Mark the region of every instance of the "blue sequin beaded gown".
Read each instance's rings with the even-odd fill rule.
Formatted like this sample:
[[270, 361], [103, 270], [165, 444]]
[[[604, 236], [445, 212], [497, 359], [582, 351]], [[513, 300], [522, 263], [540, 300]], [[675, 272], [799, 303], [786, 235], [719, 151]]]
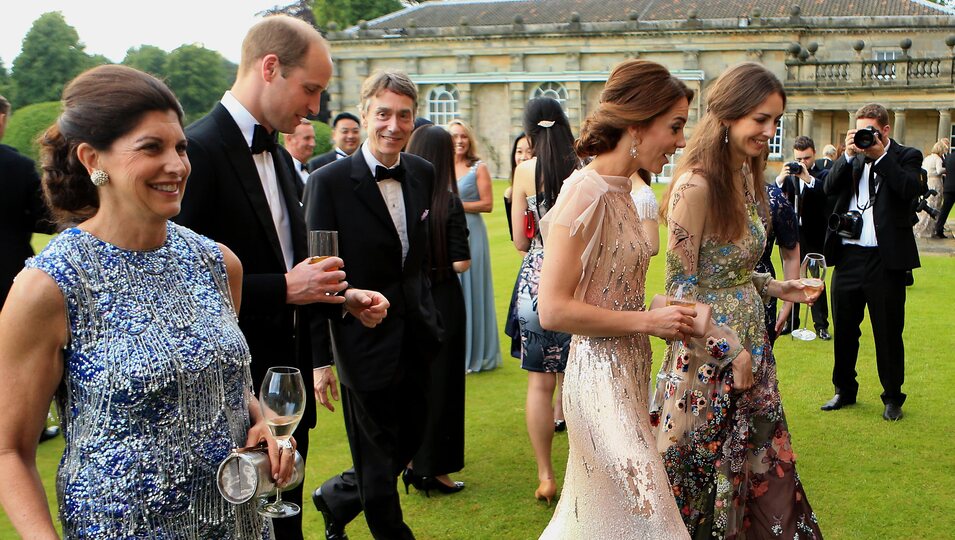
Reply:
[[215, 539], [270, 538], [271, 523], [260, 518], [252, 503], [233, 507], [221, 497], [216, 486], [217, 467], [234, 447], [245, 445], [249, 424], [250, 354], [233, 309], [222, 253], [213, 241], [170, 222], [165, 243], [153, 251], [123, 250], [74, 227], [56, 237], [41, 254], [27, 261], [27, 267], [39, 269], [52, 277], [65, 298], [70, 340], [63, 352], [64, 374], [56, 397], [66, 444], [57, 475], [57, 493], [64, 536], [68, 538]]
[[[471, 265], [468, 271], [459, 274], [465, 301], [467, 317], [465, 368], [468, 372], [484, 371], [499, 367], [502, 363], [495, 309], [487, 229], [480, 214], [466, 212], [471, 256]], [[473, 202], [480, 199], [477, 183], [477, 161], [466, 174], [457, 180], [460, 195], [462, 202]]]

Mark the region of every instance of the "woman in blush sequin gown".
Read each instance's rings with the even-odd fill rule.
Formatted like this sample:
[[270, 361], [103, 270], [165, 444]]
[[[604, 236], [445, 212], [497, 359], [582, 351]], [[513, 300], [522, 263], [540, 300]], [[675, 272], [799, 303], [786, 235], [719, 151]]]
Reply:
[[635, 59], [615, 67], [602, 93], [598, 109], [584, 122], [576, 148], [579, 157], [595, 156], [592, 162], [565, 181], [556, 203], [542, 221], [546, 255], [540, 284], [539, 309], [542, 327], [573, 334], [564, 380], [564, 411], [568, 426], [569, 452], [563, 489], [554, 516], [540, 538], [550, 539], [617, 538], [657, 540], [688, 538], [676, 505], [656, 445], [647, 410], [651, 359], [649, 335], [678, 340], [691, 330], [695, 310], [675, 305], [646, 312], [644, 288], [651, 248], [633, 204], [630, 176], [638, 172], [642, 178], [661, 171], [669, 155], [685, 145], [683, 130], [693, 92], [659, 64]]
[[258, 515], [254, 502], [233, 506], [225, 501], [216, 488], [217, 465], [235, 448], [267, 441], [273, 470], [281, 483], [291, 478], [293, 453], [279, 451], [250, 392], [249, 349], [236, 321], [242, 277], [240, 261], [226, 248], [169, 221], [178, 211], [189, 170], [181, 108], [174, 95], [158, 79], [127, 67], [109, 65], [80, 74], [64, 91], [62, 116], [42, 136], [43, 183], [50, 205], [61, 221], [79, 224], [64, 231], [20, 273], [0, 318], [0, 402], [6, 412], [0, 420], [0, 500], [15, 529], [30, 537], [56, 537], [35, 463], [36, 442], [55, 393], [66, 444], [56, 479], [60, 521], [65, 538], [109, 538], [246, 539], [271, 537], [271, 522]]
[[762, 216], [767, 216], [766, 193], [760, 184], [766, 147], [785, 109], [785, 95], [781, 81], [759, 64], [745, 63], [726, 70], [707, 91], [707, 110], [681, 159], [666, 198], [668, 237], [666, 281], [670, 294], [679, 289], [688, 300], [710, 304], [715, 324], [731, 332], [732, 342], [742, 344], [746, 350], [738, 355], [724, 355], [722, 343], [691, 340], [671, 343], [657, 379], [657, 388], [651, 413], [658, 422], [657, 440], [679, 508], [688, 529], [694, 539], [818, 539], [822, 536], [795, 467], [795, 457], [777, 383], [775, 361], [764, 321], [764, 297], [773, 296], [786, 301], [808, 301], [798, 280], [778, 281], [752, 271], [763, 252], [765, 239]]

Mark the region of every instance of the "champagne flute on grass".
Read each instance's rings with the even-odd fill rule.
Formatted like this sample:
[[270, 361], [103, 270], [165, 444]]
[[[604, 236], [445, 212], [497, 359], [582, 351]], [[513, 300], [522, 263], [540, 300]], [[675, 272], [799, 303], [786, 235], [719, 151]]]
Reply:
[[[827, 268], [824, 256], [817, 253], [808, 253], [802, 262], [800, 269], [800, 281], [804, 287], [803, 291], [807, 299], [810, 299], [824, 287]], [[803, 327], [792, 332], [792, 337], [804, 341], [810, 341], [816, 338], [815, 332], [806, 328], [807, 321], [810, 317], [810, 311], [808, 308], [803, 323]]]

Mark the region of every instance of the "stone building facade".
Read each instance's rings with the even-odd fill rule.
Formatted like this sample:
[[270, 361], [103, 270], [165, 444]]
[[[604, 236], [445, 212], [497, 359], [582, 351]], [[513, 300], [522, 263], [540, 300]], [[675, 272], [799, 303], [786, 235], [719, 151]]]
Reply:
[[332, 110], [355, 110], [361, 81], [377, 69], [404, 69], [420, 87], [419, 114], [442, 124], [459, 117], [472, 124], [482, 156], [497, 177], [508, 176], [510, 143], [520, 130], [524, 104], [542, 94], [560, 99], [573, 127], [592, 111], [612, 67], [627, 58], [643, 58], [663, 64], [696, 91], [688, 129], [689, 136], [706, 105], [706, 87], [727, 67], [742, 61], [761, 61], [783, 81], [788, 95], [787, 111], [771, 147], [773, 160], [789, 160], [794, 137], [812, 135], [820, 154], [824, 145], [841, 142], [856, 108], [870, 101], [882, 102], [892, 113], [893, 137], [926, 152], [939, 137], [955, 138], [952, 117], [955, 106], [955, 11], [924, 0], [813, 0], [802, 7], [761, 0], [639, 0], [628, 2], [597, 0], [472, 0], [423, 3], [339, 32], [333, 26], [328, 33], [337, 72], [329, 89]]

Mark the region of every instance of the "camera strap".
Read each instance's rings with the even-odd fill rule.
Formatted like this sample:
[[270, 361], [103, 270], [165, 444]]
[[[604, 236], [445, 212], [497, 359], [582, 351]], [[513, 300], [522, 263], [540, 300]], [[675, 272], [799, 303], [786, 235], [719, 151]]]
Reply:
[[878, 194], [878, 187], [875, 180], [875, 175], [872, 169], [872, 163], [869, 163], [868, 171], [868, 175], [866, 175], [866, 169], [863, 167], [862, 177], [866, 179], [867, 183], [869, 197], [865, 205], [860, 206], [858, 202], [858, 184], [856, 191], [857, 200], [856, 203], [856, 207], [860, 212], [864, 212], [873, 206], [874, 203]]

